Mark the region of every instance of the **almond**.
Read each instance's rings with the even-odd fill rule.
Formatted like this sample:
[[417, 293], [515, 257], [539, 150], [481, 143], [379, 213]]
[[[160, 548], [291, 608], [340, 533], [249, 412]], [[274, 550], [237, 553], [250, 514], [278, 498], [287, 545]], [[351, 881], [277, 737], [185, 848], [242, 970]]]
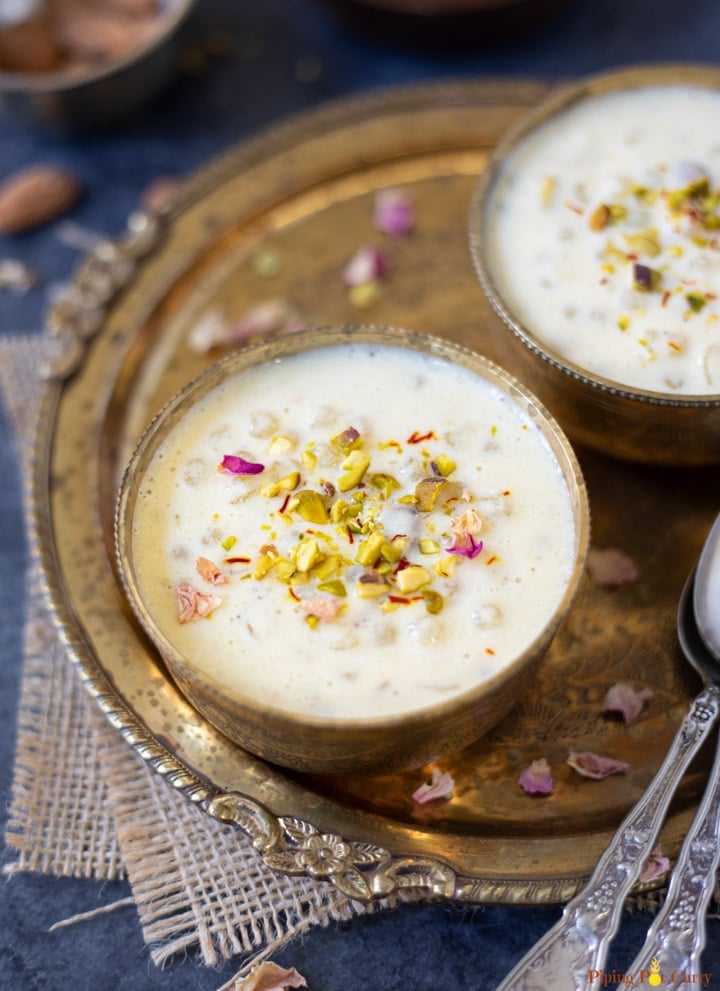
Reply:
[[55, 165], [42, 164], [24, 168], [7, 178], [0, 186], [0, 233], [8, 234], [22, 232], [43, 225], [64, 213], [74, 205], [81, 193], [80, 183], [71, 173]]

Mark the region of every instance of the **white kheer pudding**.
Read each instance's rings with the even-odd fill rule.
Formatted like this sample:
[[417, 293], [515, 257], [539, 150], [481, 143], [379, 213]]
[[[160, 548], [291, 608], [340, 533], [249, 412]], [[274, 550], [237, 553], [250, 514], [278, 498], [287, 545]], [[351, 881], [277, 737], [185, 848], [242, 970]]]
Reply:
[[450, 361], [402, 347], [357, 343], [322, 347], [257, 365], [228, 378], [198, 401], [161, 442], [139, 484], [130, 537], [135, 573], [143, 603], [161, 632], [195, 667], [232, 691], [288, 711], [329, 718], [367, 718], [417, 710], [451, 698], [496, 675], [539, 637], [565, 594], [575, 563], [577, 540], [571, 499], [560, 465], [533, 418], [500, 388]]
[[489, 269], [499, 294], [517, 322], [560, 357], [600, 377], [642, 390], [688, 396], [720, 394], [720, 91], [695, 86], [653, 85], [608, 93], [580, 100], [522, 138], [502, 166], [492, 196], [485, 237]]

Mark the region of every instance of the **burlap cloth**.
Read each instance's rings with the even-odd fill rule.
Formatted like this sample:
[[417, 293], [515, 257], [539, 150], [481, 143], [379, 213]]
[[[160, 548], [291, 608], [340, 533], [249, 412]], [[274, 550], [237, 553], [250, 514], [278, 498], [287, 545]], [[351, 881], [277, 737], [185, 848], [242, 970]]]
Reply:
[[[9, 849], [18, 855], [4, 867], [6, 873], [33, 871], [51, 875], [107, 879], [128, 878], [151, 959], [160, 966], [176, 954], [197, 947], [204, 963], [213, 967], [241, 954], [239, 977], [292, 938], [312, 927], [350, 918], [378, 907], [350, 901], [329, 884], [279, 875], [266, 868], [242, 832], [211, 819], [164, 782], [134, 752], [109, 723], [82, 685], [46, 616], [39, 573], [31, 565], [26, 580], [26, 618], [12, 798], [6, 838]], [[35, 371], [42, 365], [43, 338], [18, 336], [0, 340], [0, 390], [16, 434], [20, 466], [28, 465], [40, 388]]]

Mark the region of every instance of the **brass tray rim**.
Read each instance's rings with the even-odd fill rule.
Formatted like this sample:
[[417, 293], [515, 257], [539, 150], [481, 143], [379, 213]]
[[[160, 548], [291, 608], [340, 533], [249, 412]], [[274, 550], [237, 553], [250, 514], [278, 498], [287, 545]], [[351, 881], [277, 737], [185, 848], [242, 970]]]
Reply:
[[[68, 295], [60, 299], [47, 316], [51, 355], [40, 376], [45, 380], [34, 432], [24, 497], [31, 563], [39, 568], [45, 601], [58, 636], [91, 696], [134, 751], [183, 795], [221, 823], [231, 823], [248, 836], [265, 863], [275, 871], [331, 882], [348, 897], [366, 902], [401, 893], [488, 904], [549, 904], [567, 901], [582, 887], [590, 870], [562, 875], [515, 877], [488, 869], [485, 877], [467, 875], [439, 857], [405, 851], [387, 849], [366, 839], [346, 839], [297, 816], [277, 816], [264, 804], [240, 792], [225, 792], [162, 743], [112, 684], [112, 680], [85, 640], [66, 590], [55, 544], [50, 497], [50, 473], [56, 420], [66, 385], [83, 365], [86, 349], [101, 328], [105, 312], [132, 277], [134, 264], [150, 251], [162, 236], [163, 223], [237, 168], [277, 152], [278, 148], [312, 126], [328, 132], [351, 114], [364, 115], [443, 106], [470, 106], [482, 96], [484, 105], [502, 102], [503, 85], [536, 87], [537, 93], [527, 106], [533, 107], [550, 85], [545, 80], [452, 80], [373, 91], [332, 101], [284, 121], [212, 160], [185, 184], [179, 200], [165, 212], [131, 214], [126, 237], [101, 243], [78, 270]], [[131, 264], [99, 302], [86, 278], [96, 269], [110, 271], [120, 262]], [[335, 856], [334, 867], [326, 869], [306, 855], [320, 840]], [[397, 831], [394, 823], [380, 824], [380, 832], [392, 839]], [[583, 835], [606, 842], [611, 835], [605, 829]], [[377, 816], [355, 809], [355, 817], [372, 823]], [[499, 838], [494, 854], [501, 854], [508, 837]], [[675, 817], [680, 828], [692, 813], [682, 813]], [[641, 893], [658, 886], [652, 882], [635, 888]], [[556, 844], [555, 837], [543, 837], [540, 846]], [[340, 804], [330, 798], [325, 804]]]

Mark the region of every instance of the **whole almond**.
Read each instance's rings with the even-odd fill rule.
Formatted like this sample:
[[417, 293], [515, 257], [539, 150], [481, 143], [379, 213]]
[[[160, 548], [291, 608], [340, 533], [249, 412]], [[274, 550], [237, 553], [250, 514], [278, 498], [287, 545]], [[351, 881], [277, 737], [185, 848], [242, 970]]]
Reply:
[[60, 216], [74, 205], [81, 193], [80, 183], [70, 172], [53, 165], [36, 165], [27, 167], [13, 174], [0, 184], [0, 233], [8, 234], [22, 232], [42, 225]]

